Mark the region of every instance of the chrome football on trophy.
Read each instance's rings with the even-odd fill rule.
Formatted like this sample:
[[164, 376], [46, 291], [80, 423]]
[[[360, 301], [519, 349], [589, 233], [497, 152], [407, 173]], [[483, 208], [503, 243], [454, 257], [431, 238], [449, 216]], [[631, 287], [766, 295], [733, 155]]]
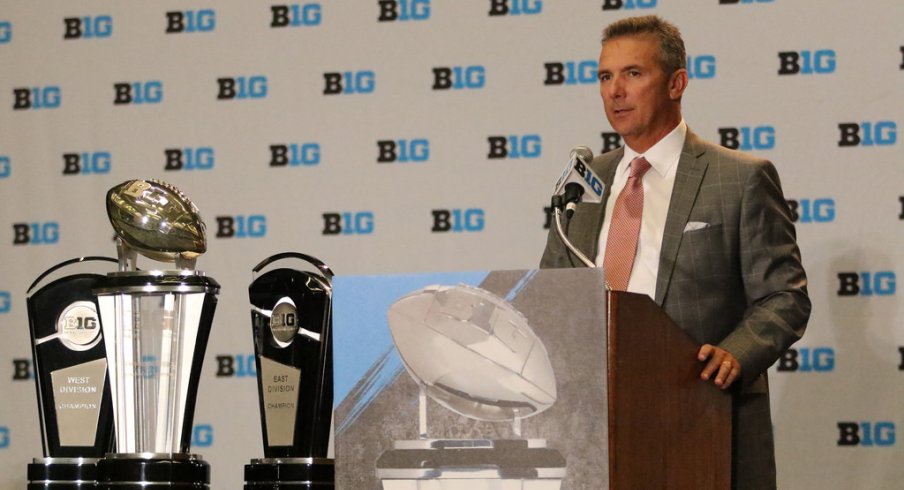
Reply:
[[35, 458], [27, 467], [28, 490], [67, 490], [95, 488], [97, 460], [112, 450], [113, 419], [104, 342], [98, 318], [96, 299], [92, 290], [117, 261], [108, 257], [82, 257], [60, 263], [41, 274], [28, 289], [27, 303], [44, 458]]
[[[113, 405], [116, 451], [98, 462], [98, 488], [107, 490], [138, 489], [207, 489], [209, 484], [209, 465], [198, 456], [188, 453], [199, 379], [220, 287], [218, 283], [194, 268], [197, 257], [206, 251], [205, 226], [196, 207], [188, 198], [172, 185], [154, 180], [131, 180], [109, 189], [106, 200], [107, 213], [116, 235], [120, 270], [108, 274], [95, 288], [104, 338]], [[166, 268], [141, 270], [136, 265], [138, 254], [167, 264]]]
[[301, 490], [334, 488], [334, 463], [328, 456], [331, 433], [333, 395], [332, 331], [332, 271], [320, 260], [300, 253], [286, 252], [266, 258], [253, 269], [253, 281], [249, 288], [264, 451], [264, 458], [252, 460], [245, 468], [245, 490]]

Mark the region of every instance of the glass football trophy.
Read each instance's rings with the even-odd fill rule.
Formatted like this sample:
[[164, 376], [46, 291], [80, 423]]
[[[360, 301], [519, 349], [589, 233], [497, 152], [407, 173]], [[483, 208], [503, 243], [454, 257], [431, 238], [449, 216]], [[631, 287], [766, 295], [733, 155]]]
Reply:
[[[548, 447], [545, 439], [522, 439], [521, 423], [523, 419], [539, 414], [553, 405], [557, 398], [556, 380], [546, 347], [530, 327], [526, 318], [506, 301], [483, 289], [463, 286], [432, 286], [409, 294], [394, 302], [387, 314], [393, 341], [408, 373], [419, 387], [419, 439], [399, 440], [376, 461], [376, 473], [383, 490], [559, 490], [566, 473], [565, 459], [556, 449]], [[513, 439], [437, 439], [428, 437], [427, 398], [457, 414], [474, 420], [512, 424]]]
[[96, 300], [92, 289], [117, 260], [106, 257], [84, 257], [67, 261], [50, 268], [38, 277], [28, 290], [27, 303], [44, 457], [34, 459], [27, 469], [28, 489], [62, 490], [95, 488], [97, 460], [112, 450], [113, 420], [104, 343], [98, 318]]
[[[253, 269], [253, 280], [249, 289], [265, 458], [252, 460], [245, 468], [245, 490], [301, 490], [334, 488], [334, 461], [328, 457], [332, 418], [333, 389], [331, 287], [332, 271], [318, 259], [299, 253], [287, 252], [268, 257]], [[304, 262], [308, 271], [284, 266], [286, 259]], [[268, 267], [278, 262], [280, 267]]]
[[[107, 192], [106, 206], [109, 219], [116, 233], [120, 271], [108, 274], [94, 289], [98, 299], [100, 319], [105, 340], [114, 416], [116, 452], [97, 462], [98, 488], [103, 490], [206, 489], [209, 484], [209, 465], [196, 455], [188, 454], [199, 378], [219, 291], [219, 284], [194, 268], [197, 257], [206, 251], [205, 226], [192, 202], [172, 185], [152, 180], [131, 180], [114, 187]], [[138, 253], [155, 260], [175, 264], [175, 270], [138, 270], [136, 263]]]

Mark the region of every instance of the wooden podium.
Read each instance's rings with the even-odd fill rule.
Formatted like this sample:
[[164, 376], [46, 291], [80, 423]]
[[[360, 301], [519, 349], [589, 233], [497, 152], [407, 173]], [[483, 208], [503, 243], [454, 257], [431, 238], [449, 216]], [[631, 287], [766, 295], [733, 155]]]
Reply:
[[610, 291], [607, 295], [607, 336], [609, 447], [609, 488], [614, 490], [649, 489], [728, 490], [731, 486], [731, 396], [698, 378], [703, 365], [695, 358], [700, 346], [693, 341], [647, 295]]

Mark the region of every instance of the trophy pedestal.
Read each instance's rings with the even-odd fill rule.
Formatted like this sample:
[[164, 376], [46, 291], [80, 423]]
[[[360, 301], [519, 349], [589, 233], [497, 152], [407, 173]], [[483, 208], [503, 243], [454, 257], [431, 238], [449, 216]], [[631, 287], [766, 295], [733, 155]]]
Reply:
[[426, 440], [396, 441], [393, 449], [384, 452], [377, 461], [377, 476], [384, 490], [486, 490], [495, 489], [518, 490], [559, 490], [566, 473], [565, 460], [557, 450], [547, 447], [544, 439], [484, 440]]
[[244, 476], [245, 483], [244, 490], [325, 490], [334, 488], [334, 463], [333, 459], [307, 458], [270, 458], [271, 459], [253, 459], [250, 464], [245, 465]]
[[197, 455], [180, 454], [166, 455], [142, 454], [112, 454], [97, 462], [97, 490], [205, 490], [209, 488], [210, 478], [210, 466]]
[[27, 466], [27, 490], [82, 490], [95, 489], [97, 459], [91, 458], [36, 458]]

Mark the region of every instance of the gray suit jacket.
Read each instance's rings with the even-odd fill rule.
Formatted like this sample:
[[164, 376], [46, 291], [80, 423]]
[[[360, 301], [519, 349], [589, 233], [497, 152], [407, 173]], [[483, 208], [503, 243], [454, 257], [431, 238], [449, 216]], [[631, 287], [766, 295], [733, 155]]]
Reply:
[[[706, 142], [689, 131], [679, 161], [664, 232], [654, 301], [697, 342], [714, 344], [731, 352], [742, 365], [742, 377], [735, 398], [735, 488], [775, 488], [774, 450], [765, 370], [804, 332], [811, 309], [793, 223], [775, 169], [770, 162]], [[569, 226], [569, 237], [574, 245], [592, 259], [597, 256], [598, 240], [616, 167], [623, 155], [622, 148], [596, 157], [591, 166], [606, 184], [602, 204], [579, 204]], [[571, 255], [551, 229], [540, 267], [581, 267], [581, 263]]]

